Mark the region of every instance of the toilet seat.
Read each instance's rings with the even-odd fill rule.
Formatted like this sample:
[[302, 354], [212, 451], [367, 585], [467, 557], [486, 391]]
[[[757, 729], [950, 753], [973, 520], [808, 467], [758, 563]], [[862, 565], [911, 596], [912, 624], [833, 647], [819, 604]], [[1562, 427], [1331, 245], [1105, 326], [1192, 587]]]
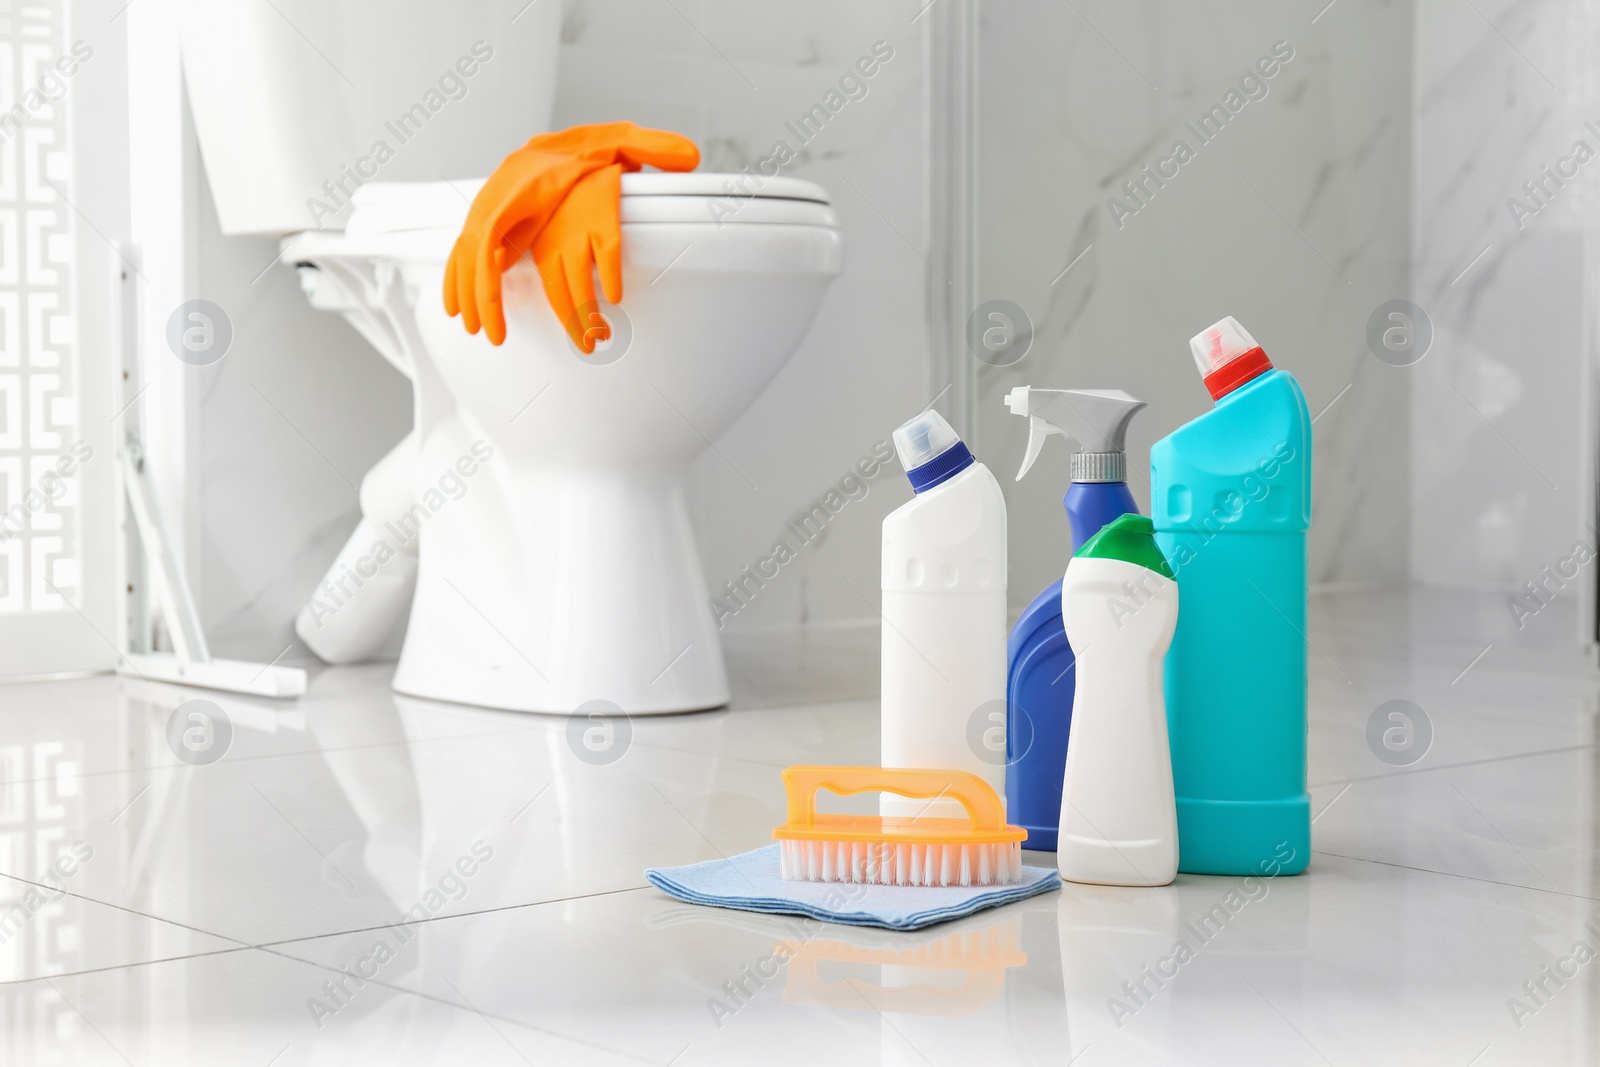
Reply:
[[[838, 221], [824, 189], [812, 182], [789, 177], [765, 178], [757, 189], [756, 180], [745, 174], [641, 172], [623, 174], [620, 219], [623, 223], [698, 223], [716, 226], [757, 223], [838, 227]], [[359, 188], [352, 197], [353, 211], [344, 232], [350, 238], [433, 230], [459, 232], [484, 179], [432, 182], [371, 182]]]

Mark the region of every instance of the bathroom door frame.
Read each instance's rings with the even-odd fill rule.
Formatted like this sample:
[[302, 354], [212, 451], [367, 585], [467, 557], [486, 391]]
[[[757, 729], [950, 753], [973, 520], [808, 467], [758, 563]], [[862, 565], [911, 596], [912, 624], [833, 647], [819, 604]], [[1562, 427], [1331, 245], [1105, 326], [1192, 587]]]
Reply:
[[116, 398], [118, 336], [115, 324], [119, 277], [123, 267], [119, 250], [128, 228], [126, 181], [128, 155], [126, 39], [115, 0], [70, 0], [67, 40], [84, 43], [93, 51], [66, 81], [61, 98], [69, 108], [68, 147], [72, 168], [58, 209], [71, 215], [76, 278], [73, 285], [75, 439], [62, 453], [75, 452], [78, 461], [67, 483], [78, 495], [78, 603], [59, 610], [27, 610], [0, 616], [0, 679], [51, 677], [111, 670], [118, 660], [119, 525], [121, 482], [117, 469]]

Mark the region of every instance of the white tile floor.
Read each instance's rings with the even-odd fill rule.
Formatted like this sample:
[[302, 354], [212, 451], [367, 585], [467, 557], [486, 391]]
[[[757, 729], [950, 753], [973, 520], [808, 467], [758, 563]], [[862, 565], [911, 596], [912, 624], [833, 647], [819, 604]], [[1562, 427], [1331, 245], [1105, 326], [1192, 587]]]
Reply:
[[[273, 704], [109, 678], [0, 688], [0, 909], [21, 902], [26, 921], [0, 921], [0, 1064], [754, 1064], [1497, 1064], [1600, 1063], [1600, 999], [1588, 961], [1563, 963], [1581, 940], [1600, 949], [1596, 717], [1600, 675], [1571, 650], [1570, 619], [1553, 607], [1521, 634], [1498, 597], [1414, 592], [1343, 594], [1313, 598], [1311, 782], [1317, 815], [1311, 871], [1271, 882], [1187, 876], [1161, 891], [1077, 887], [912, 935], [864, 931], [677, 904], [643, 883], [641, 870], [759, 847], [782, 816], [778, 768], [791, 762], [876, 762], [875, 630], [831, 630], [800, 649], [746, 636], [729, 647], [738, 698], [726, 712], [636, 721], [623, 758], [604, 766], [578, 759], [565, 720], [490, 712], [392, 696], [383, 667], [323, 671], [298, 705]], [[235, 727], [226, 757], [205, 767], [182, 763], [165, 742], [170, 711], [196, 695], [217, 700]], [[1365, 739], [1373, 709], [1394, 698], [1413, 700], [1432, 720], [1432, 749], [1409, 767], [1379, 761]], [[796, 958], [759, 986], [751, 980], [779, 941], [791, 941]], [[386, 927], [419, 902], [431, 917], [403, 944]], [[1159, 985], [1148, 976], [1183, 937], [1196, 951]], [[91, 856], [58, 883], [46, 869], [77, 842]], [[1191, 929], [1229, 895], [1235, 911], [1202, 942]], [[344, 971], [378, 972], [359, 986]]]

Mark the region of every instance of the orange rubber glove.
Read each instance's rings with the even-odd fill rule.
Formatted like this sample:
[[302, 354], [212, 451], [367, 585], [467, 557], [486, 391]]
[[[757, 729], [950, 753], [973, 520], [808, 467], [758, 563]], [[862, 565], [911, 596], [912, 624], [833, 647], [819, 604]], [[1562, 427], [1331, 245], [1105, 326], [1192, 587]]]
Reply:
[[619, 305], [622, 298], [621, 237], [619, 214], [622, 165], [614, 163], [585, 175], [572, 188], [542, 231], [533, 240], [531, 251], [551, 307], [576, 345], [586, 354], [592, 353], [597, 342], [610, 339], [610, 327], [595, 309], [594, 269], [598, 268], [602, 292], [609, 303]]
[[[587, 292], [592, 301], [592, 279], [579, 288], [570, 277], [578, 258], [578, 233], [590, 234], [586, 254], [601, 266], [603, 288], [620, 296], [620, 225], [618, 221], [621, 170], [636, 171], [646, 164], [666, 170], [692, 170], [700, 161], [697, 147], [681, 135], [621, 122], [576, 127], [534, 137], [500, 164], [478, 193], [446, 265], [443, 287], [444, 308], [450, 316], [460, 315], [469, 334], [483, 329], [491, 343], [501, 345], [505, 336], [500, 277], [532, 247], [574, 189], [587, 175], [615, 165], [615, 177], [598, 179], [594, 187], [584, 191], [549, 242], [545, 259], [558, 263], [555, 272], [540, 270], [554, 307], [559, 295], [570, 305], [575, 293]], [[583, 350], [592, 352], [593, 340], [583, 343], [584, 327], [567, 311], [562, 322]]]

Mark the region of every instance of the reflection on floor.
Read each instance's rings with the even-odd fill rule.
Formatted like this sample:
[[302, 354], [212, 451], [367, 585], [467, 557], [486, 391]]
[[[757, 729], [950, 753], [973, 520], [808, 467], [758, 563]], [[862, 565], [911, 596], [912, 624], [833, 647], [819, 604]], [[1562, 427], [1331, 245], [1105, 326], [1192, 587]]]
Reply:
[[[1459, 1064], [1595, 1063], [1600, 1058], [1592, 948], [1600, 950], [1596, 843], [1596, 670], [1573, 649], [1571, 616], [1550, 608], [1520, 632], [1502, 599], [1485, 595], [1369, 592], [1314, 597], [1310, 634], [1314, 859], [1307, 875], [1270, 881], [1184, 876], [1168, 890], [1076, 888], [909, 935], [679, 905], [644, 884], [643, 868], [706, 859], [762, 845], [783, 814], [778, 768], [791, 762], [876, 762], [875, 630], [838, 630], [798, 648], [756, 634], [729, 643], [738, 700], [724, 712], [638, 720], [597, 740], [588, 721], [499, 713], [393, 696], [386, 666], [323, 671], [300, 702], [288, 706], [110, 678], [0, 688], [0, 1062], [20, 1064], [697, 1063]], [[205, 737], [173, 711], [196, 696], [216, 701], [232, 730]], [[1408, 701], [1411, 747], [1381, 740], [1396, 700]]]

